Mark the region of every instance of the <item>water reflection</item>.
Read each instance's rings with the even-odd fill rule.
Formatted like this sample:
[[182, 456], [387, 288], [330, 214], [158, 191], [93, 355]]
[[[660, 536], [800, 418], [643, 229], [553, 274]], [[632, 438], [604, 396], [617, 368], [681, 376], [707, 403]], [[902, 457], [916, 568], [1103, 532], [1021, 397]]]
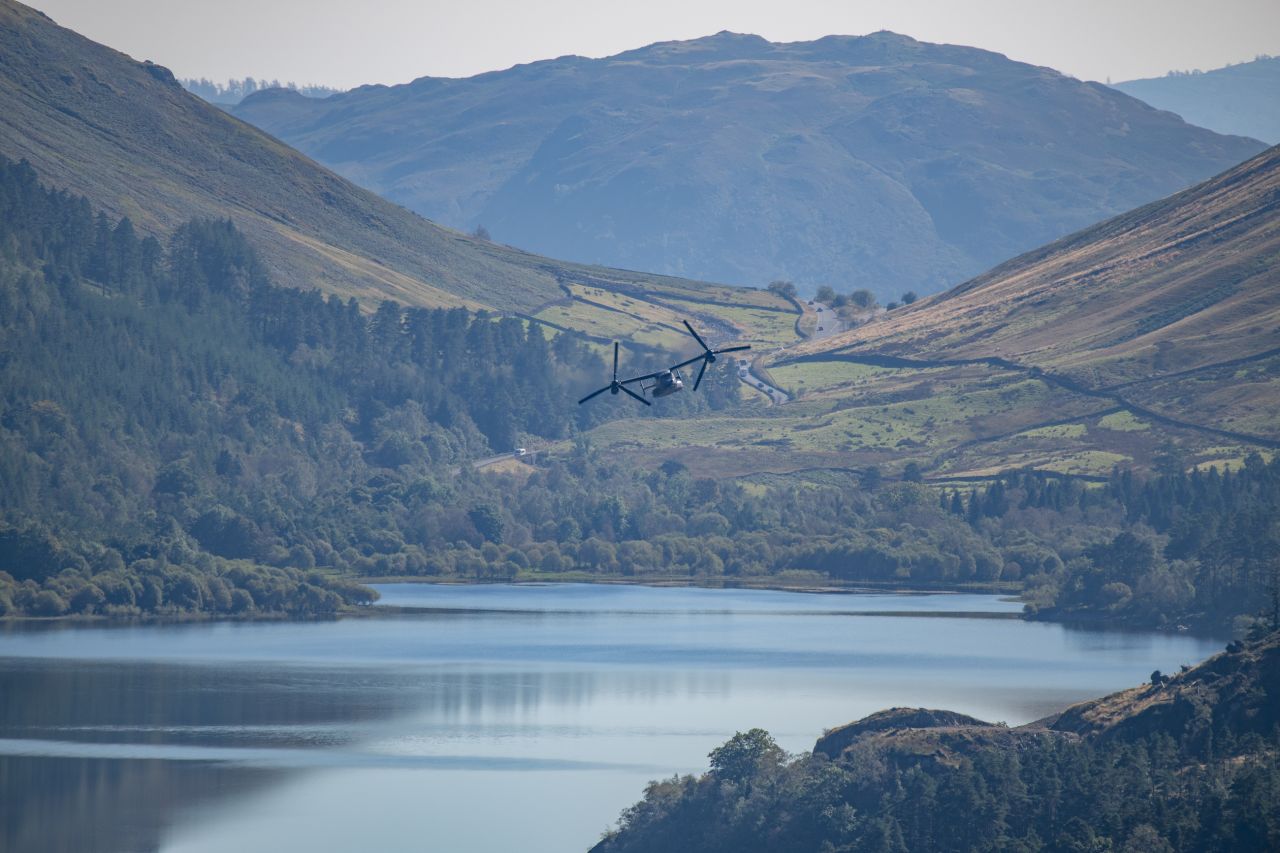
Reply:
[[[713, 591], [550, 587], [525, 598], [525, 588], [471, 587], [405, 592], [436, 611], [426, 615], [327, 622], [8, 630], [0, 638], [0, 850], [13, 851], [446, 849], [464, 851], [586, 849], [649, 779], [704, 768], [706, 753], [736, 730], [764, 725], [790, 750], [808, 749], [824, 728], [893, 705], [928, 705], [1017, 723], [1206, 656], [1217, 644], [1181, 637], [1132, 634], [1098, 636], [1053, 626], [990, 619], [851, 617], [849, 612], [880, 609], [886, 598], [729, 592], [717, 611]], [[925, 612], [1008, 609], [1008, 602], [966, 595], [942, 602], [913, 596]]]

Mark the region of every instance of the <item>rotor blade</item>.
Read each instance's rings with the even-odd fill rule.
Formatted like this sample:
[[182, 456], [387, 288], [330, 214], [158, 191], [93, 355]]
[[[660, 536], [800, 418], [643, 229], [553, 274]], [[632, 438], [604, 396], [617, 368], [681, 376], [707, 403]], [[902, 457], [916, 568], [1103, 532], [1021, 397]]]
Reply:
[[615, 341], [614, 344], [613, 371], [613, 379], [617, 380], [617, 375], [619, 352], [619, 342]]
[[657, 372], [629, 378], [622, 381], [618, 384], [623, 385], [634, 383], [640, 381], [654, 379], [668, 371], [659, 371]]
[[741, 346], [730, 347], [712, 351], [716, 354], [720, 354], [751, 349], [751, 345], [739, 345]]
[[580, 405], [601, 394], [607, 391], [609, 391], [612, 386], [606, 386], [590, 394], [578, 401], [579, 406]]
[[624, 386], [620, 389], [625, 393], [646, 405], [651, 405], [651, 402], [642, 396], [637, 394]]
[[696, 391], [698, 388], [708, 365], [709, 361], [704, 359], [702, 366], [699, 371], [693, 390]]
[[689, 365], [697, 361], [701, 360], [705, 361], [706, 358], [705, 353], [701, 355], [696, 356], [669, 368], [671, 370], [675, 370]]
[[708, 346], [693, 328], [686, 319], [682, 321], [690, 333], [705, 350], [711, 350]]

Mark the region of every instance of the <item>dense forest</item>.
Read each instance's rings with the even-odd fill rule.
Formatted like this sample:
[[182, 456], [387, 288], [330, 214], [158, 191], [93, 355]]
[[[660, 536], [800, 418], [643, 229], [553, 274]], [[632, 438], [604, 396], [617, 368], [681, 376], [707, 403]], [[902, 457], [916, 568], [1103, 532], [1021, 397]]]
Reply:
[[[681, 577], [705, 582], [955, 584], [999, 582], [1024, 591], [1037, 617], [1240, 630], [1278, 605], [1280, 464], [1253, 456], [1238, 472], [1183, 472], [1178, 465], [1150, 479], [1120, 471], [1105, 485], [1022, 472], [968, 491], [924, 484], [909, 469], [905, 481], [885, 481], [875, 469], [814, 482], [786, 479], [734, 482], [698, 478], [676, 461], [641, 470], [593, 450], [584, 430], [608, 417], [676, 417], [737, 404], [732, 370], [712, 370], [697, 395], [680, 394], [651, 409], [573, 402], [607, 375], [599, 346], [519, 320], [455, 310], [409, 310], [387, 301], [368, 314], [353, 302], [274, 286], [246, 240], [227, 222], [188, 222], [162, 243], [92, 211], [86, 201], [44, 188], [25, 164], [2, 164], [0, 188], [0, 612], [67, 613], [325, 611], [371, 595], [350, 578]], [[531, 442], [565, 439], [570, 448], [511, 475], [476, 471], [469, 461]]]
[[[605, 362], [585, 340], [561, 333], [549, 341], [541, 326], [460, 310], [408, 310], [390, 301], [366, 315], [355, 302], [274, 286], [249, 244], [228, 222], [193, 221], [176, 230], [166, 244], [137, 234], [128, 218], [114, 223], [79, 198], [44, 188], [29, 165], [0, 162], [0, 579], [0, 613], [183, 611], [327, 611], [371, 593], [332, 576], [362, 556], [414, 556], [430, 546], [431, 511], [473, 458], [511, 449], [526, 437], [557, 439], [619, 411], [613, 406], [576, 407], [575, 393], [605, 377]], [[686, 395], [660, 411], [668, 416], [727, 403], [737, 392], [730, 379], [712, 377], [698, 396]], [[392, 528], [387, 485], [402, 487], [394, 507], [424, 526], [414, 553]], [[468, 530], [485, 529], [484, 506], [463, 508]]]
[[788, 757], [763, 729], [740, 733], [710, 753], [710, 772], [654, 782], [592, 853], [646, 853], [671, 850], [860, 853], [905, 853], [909, 851], [1122, 851], [1126, 853], [1172, 853], [1176, 851], [1273, 851], [1280, 848], [1280, 634], [1248, 644], [1233, 643], [1228, 653], [1172, 678], [1153, 673], [1152, 685], [1100, 701], [1110, 714], [1099, 728], [1087, 706], [1067, 711], [1056, 720], [1012, 730], [951, 713], [912, 709], [886, 711], [826, 735], [811, 753]]

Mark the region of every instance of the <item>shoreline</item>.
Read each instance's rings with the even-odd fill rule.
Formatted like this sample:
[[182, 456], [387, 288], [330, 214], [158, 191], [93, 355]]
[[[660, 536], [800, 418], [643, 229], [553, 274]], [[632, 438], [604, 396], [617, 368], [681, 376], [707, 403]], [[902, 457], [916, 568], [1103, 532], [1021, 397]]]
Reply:
[[[768, 578], [746, 580], [675, 575], [643, 577], [605, 576], [568, 572], [551, 574], [529, 573], [508, 579], [449, 578], [413, 576], [382, 576], [351, 579], [365, 585], [415, 584], [449, 586], [589, 584], [607, 586], [641, 586], [659, 588], [738, 589], [828, 595], [937, 595], [982, 594], [999, 596], [1003, 601], [1018, 601], [1020, 590], [1011, 582], [931, 583], [861, 581], [852, 583], [799, 581], [783, 582]], [[201, 612], [131, 614], [126, 616], [105, 614], [69, 614], [57, 616], [0, 615], [0, 638], [10, 626], [74, 627], [84, 625], [115, 627], [158, 624], [282, 622], [324, 622], [350, 618], [383, 618], [458, 612], [458, 608], [370, 603], [347, 605], [336, 612], [301, 616], [278, 612], [237, 614]], [[1196, 636], [1217, 639], [1230, 636], [1230, 631], [1214, 626], [1186, 625], [1118, 624], [1096, 617], [1082, 617], [1078, 614], [1047, 617], [1045, 613], [972, 611], [933, 612], [887, 610], [850, 612], [844, 615], [907, 618], [975, 618], [1036, 622], [1092, 631]]]
[[568, 583], [607, 585], [642, 586], [658, 588], [689, 587], [708, 589], [749, 589], [818, 594], [887, 594], [916, 595], [945, 594], [983, 594], [1000, 595], [1009, 600], [1017, 600], [1022, 588], [1011, 582], [971, 582], [947, 583], [862, 580], [844, 583], [838, 581], [810, 579], [801, 580], [714, 578], [685, 575], [660, 575], [642, 577], [618, 575], [595, 575], [584, 573], [565, 572], [561, 573], [525, 573], [512, 578], [488, 579], [398, 575], [363, 577], [357, 580], [364, 585], [424, 584], [447, 585], [530, 585]]
[[[672, 575], [640, 578], [617, 575], [605, 576], [566, 572], [553, 574], [531, 573], [511, 579], [446, 578], [413, 576], [387, 576], [351, 578], [364, 585], [427, 584], [449, 586], [584, 584], [666, 588], [740, 589], [828, 595], [884, 594], [911, 595], [982, 594], [999, 595], [1005, 600], [1017, 600], [1018, 590], [1009, 584], [906, 584], [899, 582], [818, 583], [806, 582], [777, 583], [769, 579], [747, 580]], [[101, 627], [165, 624], [280, 622], [320, 622], [351, 618], [386, 618], [403, 615], [428, 615], [434, 613], [458, 612], [453, 608], [380, 604], [375, 603], [348, 605], [332, 613], [301, 616], [278, 612], [233, 614], [209, 612], [141, 613], [126, 615], [98, 614], [66, 614], [58, 616], [0, 615], [0, 638], [7, 627], [17, 625], [55, 627], [89, 625]], [[982, 611], [961, 611], [937, 613], [887, 610], [850, 613], [860, 616], [987, 618], [1028, 620], [1025, 612], [994, 613]]]

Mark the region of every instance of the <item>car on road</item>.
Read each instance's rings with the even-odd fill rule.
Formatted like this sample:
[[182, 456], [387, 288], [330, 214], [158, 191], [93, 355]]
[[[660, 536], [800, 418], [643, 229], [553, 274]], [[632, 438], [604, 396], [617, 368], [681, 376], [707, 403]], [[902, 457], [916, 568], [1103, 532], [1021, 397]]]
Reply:
[[527, 455], [527, 449], [523, 447], [519, 447], [514, 450], [512, 455], [517, 458], [519, 458]]

